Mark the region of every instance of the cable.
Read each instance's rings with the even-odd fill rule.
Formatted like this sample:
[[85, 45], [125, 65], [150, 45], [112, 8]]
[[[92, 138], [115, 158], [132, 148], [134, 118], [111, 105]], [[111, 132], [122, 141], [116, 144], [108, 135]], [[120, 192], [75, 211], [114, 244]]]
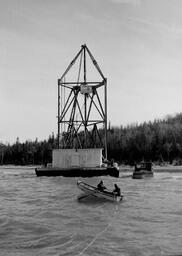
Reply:
[[92, 245], [97, 239], [100, 235], [107, 231], [107, 230], [111, 225], [113, 221], [117, 211], [117, 209], [114, 213], [114, 215], [111, 222], [99, 233], [94, 237], [90, 243], [88, 243], [88, 245], [78, 254], [77, 255], [77, 256], [81, 256], [91, 245], [92, 247]]

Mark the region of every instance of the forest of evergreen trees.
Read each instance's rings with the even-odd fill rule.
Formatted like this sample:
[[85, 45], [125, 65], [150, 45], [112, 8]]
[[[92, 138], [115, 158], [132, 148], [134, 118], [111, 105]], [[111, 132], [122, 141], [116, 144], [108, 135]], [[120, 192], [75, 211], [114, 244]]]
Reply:
[[[145, 122], [141, 124], [129, 125], [126, 127], [109, 127], [108, 132], [108, 159], [112, 158], [120, 163], [133, 165], [135, 162], [139, 162], [143, 160], [161, 163], [167, 162], [175, 164], [182, 164], [182, 113], [173, 116], [169, 116], [162, 120], [155, 120], [152, 122]], [[52, 149], [57, 147], [57, 139], [52, 133], [47, 140], [41, 141], [36, 140], [34, 141], [27, 141], [21, 144], [18, 138], [13, 145], [0, 143], [0, 164], [31, 165], [37, 165], [52, 162]]]

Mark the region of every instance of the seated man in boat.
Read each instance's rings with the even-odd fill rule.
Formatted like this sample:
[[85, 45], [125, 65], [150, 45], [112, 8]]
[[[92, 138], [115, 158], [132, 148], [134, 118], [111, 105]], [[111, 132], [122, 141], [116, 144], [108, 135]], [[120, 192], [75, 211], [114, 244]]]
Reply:
[[97, 189], [101, 191], [105, 190], [106, 188], [104, 185], [102, 179], [98, 185], [97, 184]]
[[113, 191], [113, 194], [116, 196], [120, 196], [121, 195], [120, 188], [116, 185], [118, 184], [114, 184], [114, 188], [115, 187]]

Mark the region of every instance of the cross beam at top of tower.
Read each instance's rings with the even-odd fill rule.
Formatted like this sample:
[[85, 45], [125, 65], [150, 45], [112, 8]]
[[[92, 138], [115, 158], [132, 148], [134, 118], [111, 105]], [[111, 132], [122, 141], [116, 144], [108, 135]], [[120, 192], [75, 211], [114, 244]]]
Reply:
[[80, 50], [76, 55], [67, 68], [61, 77], [60, 79], [62, 82], [69, 71], [73, 66], [79, 58], [80, 56], [80, 67], [81, 65], [82, 55], [84, 55], [84, 61], [83, 59], [84, 65], [84, 82], [86, 82], [86, 53], [88, 54], [93, 63], [93, 64], [100, 75], [103, 79], [104, 80], [106, 79], [103, 74], [97, 62], [86, 45], [87, 44], [82, 45]]

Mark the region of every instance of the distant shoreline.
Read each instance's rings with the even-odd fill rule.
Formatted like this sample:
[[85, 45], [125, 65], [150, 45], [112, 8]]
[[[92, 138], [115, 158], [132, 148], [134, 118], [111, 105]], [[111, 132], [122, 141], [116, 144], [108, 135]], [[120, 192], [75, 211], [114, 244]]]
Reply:
[[[167, 172], [172, 173], [182, 173], [182, 166], [175, 166], [171, 165], [163, 166], [153, 165], [153, 171], [157, 173]], [[28, 169], [34, 169], [41, 166], [42, 165], [0, 165], [0, 169], [23, 169], [21, 170]], [[125, 172], [133, 172], [134, 170], [134, 166], [130, 166], [126, 165], [127, 166], [121, 165], [123, 166], [119, 166], [119, 171], [124, 173]]]
[[23, 169], [21, 170], [26, 169], [34, 169], [41, 166], [42, 165], [15, 165], [9, 164], [11, 165], [6, 164], [8, 165], [0, 165], [0, 169]]
[[[167, 166], [153, 166], [153, 171], [156, 172], [169, 172], [173, 173], [171, 172], [176, 173], [174, 172], [178, 173], [182, 173], [182, 166], [175, 166], [169, 165]], [[134, 167], [132, 166], [121, 166], [119, 168], [121, 173], [122, 172], [132, 172], [134, 171]]]

